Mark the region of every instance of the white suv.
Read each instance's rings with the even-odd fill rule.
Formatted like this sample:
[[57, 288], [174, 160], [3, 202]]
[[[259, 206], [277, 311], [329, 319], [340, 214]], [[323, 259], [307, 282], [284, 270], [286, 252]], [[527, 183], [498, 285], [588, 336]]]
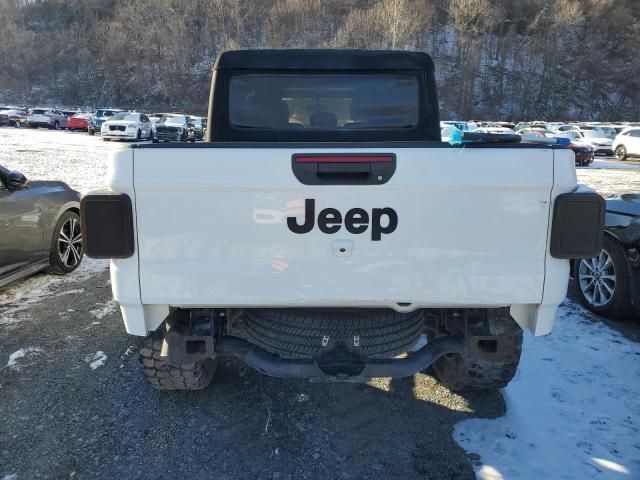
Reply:
[[640, 127], [629, 127], [616, 136], [613, 142], [612, 147], [618, 160], [625, 160], [630, 156], [640, 156]]
[[147, 115], [136, 112], [118, 112], [111, 119], [103, 123], [101, 127], [101, 135], [103, 140], [118, 139], [139, 140], [152, 138], [152, 125]]

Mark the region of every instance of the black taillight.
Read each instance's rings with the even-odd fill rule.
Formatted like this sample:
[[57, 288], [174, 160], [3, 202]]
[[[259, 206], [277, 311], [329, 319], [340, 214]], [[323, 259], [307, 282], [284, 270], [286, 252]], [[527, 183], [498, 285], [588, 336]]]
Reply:
[[127, 258], [132, 256], [134, 252], [134, 235], [132, 205], [130, 197], [125, 194], [110, 193], [103, 191], [98, 191], [84, 196], [81, 201], [81, 220], [84, 239], [84, 250], [86, 255], [93, 258]]
[[550, 245], [550, 253], [554, 258], [569, 259], [591, 258], [597, 256], [601, 252], [604, 232], [604, 220], [606, 207], [604, 199], [596, 193], [576, 193], [559, 194], [555, 201], [553, 215]]

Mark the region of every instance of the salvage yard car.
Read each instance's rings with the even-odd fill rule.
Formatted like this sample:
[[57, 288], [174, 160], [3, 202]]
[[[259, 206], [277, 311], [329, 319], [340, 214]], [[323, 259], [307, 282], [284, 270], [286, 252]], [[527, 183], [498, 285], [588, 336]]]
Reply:
[[78, 113], [68, 118], [68, 129], [71, 131], [79, 130], [82, 131], [88, 131], [88, 124], [91, 114], [87, 113]]
[[104, 122], [112, 118], [116, 113], [122, 112], [125, 110], [113, 108], [98, 108], [95, 112], [90, 118], [87, 132], [88, 131], [89, 135], [93, 135], [97, 132], [101, 132], [101, 127]]
[[199, 117], [190, 117], [195, 129], [195, 140], [203, 140], [206, 133], [206, 119]]
[[29, 114], [27, 121], [28, 125], [32, 128], [44, 127], [57, 130], [67, 128], [68, 124], [68, 119], [61, 111], [54, 109], [38, 108], [34, 108], [29, 111]]
[[[441, 142], [434, 67], [428, 54], [417, 52], [341, 50], [250, 50], [224, 52], [216, 61], [213, 73], [206, 142], [195, 144], [140, 144], [114, 152], [109, 187], [84, 196], [81, 209], [87, 256], [111, 259], [112, 289], [129, 333], [146, 337], [140, 351], [143, 374], [158, 389], [201, 389], [211, 382], [220, 357], [234, 355], [262, 373], [278, 377], [338, 381], [365, 381], [372, 377], [408, 377], [432, 366], [439, 380], [452, 389], [502, 389], [514, 376], [520, 359], [524, 329], [541, 336], [551, 332], [559, 303], [565, 299], [571, 260], [595, 256], [601, 250], [604, 203], [598, 194], [577, 185], [573, 151], [565, 147], [527, 143], [512, 135], [473, 134], [484, 139], [455, 146]], [[426, 334], [427, 345], [417, 344]]]
[[613, 140], [606, 136], [605, 132], [596, 127], [595, 129], [589, 130], [582, 132], [583, 137], [582, 141], [591, 145], [594, 151], [594, 155], [601, 155], [610, 156], [614, 155], [614, 151], [612, 147]]
[[28, 114], [26, 110], [17, 108], [13, 109], [0, 110], [0, 126], [5, 125], [9, 126], [13, 126], [19, 128], [22, 126], [27, 124]]
[[630, 193], [607, 198], [606, 203], [605, 234], [602, 251], [592, 258], [581, 259], [574, 264], [574, 277], [578, 283], [579, 298], [586, 307], [598, 314], [615, 318], [640, 318], [640, 193]]
[[635, 156], [640, 156], [640, 127], [630, 127], [625, 129], [615, 137], [612, 147], [618, 160], [625, 160], [630, 157]]
[[166, 142], [195, 142], [196, 138], [196, 127], [189, 116], [178, 114], [166, 114], [161, 117], [159, 121], [155, 123], [153, 130], [153, 143]]
[[152, 123], [147, 115], [137, 112], [119, 112], [110, 119], [102, 124], [101, 129], [101, 138], [106, 141], [113, 139], [121, 139], [141, 141], [143, 139], [151, 139], [153, 134], [152, 129]]
[[572, 141], [569, 145], [569, 148], [573, 150], [575, 155], [575, 166], [588, 166], [592, 164], [594, 160], [594, 151], [593, 147], [589, 144], [585, 142]]
[[55, 274], [65, 274], [74, 271], [80, 264], [83, 254], [83, 244], [79, 213], [79, 194], [63, 182], [53, 181], [28, 181], [21, 173], [0, 167], [0, 286], [45, 269]]

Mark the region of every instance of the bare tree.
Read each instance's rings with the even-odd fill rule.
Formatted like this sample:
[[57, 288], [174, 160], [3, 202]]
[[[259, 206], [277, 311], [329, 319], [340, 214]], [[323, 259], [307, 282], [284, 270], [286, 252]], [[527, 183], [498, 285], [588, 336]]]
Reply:
[[435, 64], [443, 117], [468, 117], [640, 119], [640, 57], [636, 51], [640, 41], [640, 0], [120, 0], [0, 0], [0, 103], [43, 103], [76, 105], [110, 103], [139, 108], [190, 109], [202, 113], [206, 110], [210, 66], [221, 51], [233, 48], [264, 48], [338, 47], [423, 50], [432, 54]]

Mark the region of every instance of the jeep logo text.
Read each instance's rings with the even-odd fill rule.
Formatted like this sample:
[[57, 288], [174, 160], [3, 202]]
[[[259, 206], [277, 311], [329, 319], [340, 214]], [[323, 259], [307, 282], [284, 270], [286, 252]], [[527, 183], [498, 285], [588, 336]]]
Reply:
[[[344, 216], [344, 225], [347, 231], [352, 234], [361, 234], [367, 231], [371, 222], [371, 240], [376, 241], [381, 240], [383, 234], [390, 234], [396, 230], [398, 223], [398, 217], [396, 211], [389, 207], [372, 209], [371, 215], [365, 210], [361, 208], [355, 208], [348, 210]], [[325, 208], [319, 212], [317, 221], [320, 231], [327, 234], [334, 234], [341, 230], [343, 221], [342, 213], [334, 208]], [[305, 210], [304, 223], [299, 224], [296, 217], [287, 217], [287, 226], [293, 233], [300, 234], [308, 233], [313, 229], [315, 222], [315, 199], [305, 199]]]

